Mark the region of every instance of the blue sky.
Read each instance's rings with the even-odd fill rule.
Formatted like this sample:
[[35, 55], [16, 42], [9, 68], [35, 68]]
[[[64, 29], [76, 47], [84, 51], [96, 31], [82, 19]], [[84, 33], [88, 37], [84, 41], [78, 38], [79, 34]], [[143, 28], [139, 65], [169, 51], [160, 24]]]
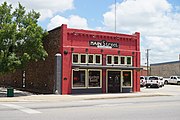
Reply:
[[[180, 1], [178, 0], [124, 0], [116, 0], [117, 26], [117, 33], [125, 33], [132, 34], [137, 31], [141, 33], [141, 64], [145, 66], [146, 60], [146, 48], [150, 49], [150, 63], [158, 63], [162, 62], [175, 61], [179, 60], [180, 49], [179, 44], [180, 46]], [[104, 31], [109, 31], [114, 32], [114, 6], [115, 0], [28, 0], [30, 1], [22, 0], [6, 0], [9, 3], [17, 6], [18, 1], [29, 10], [33, 9], [41, 13], [41, 16], [38, 23], [45, 29], [49, 30], [59, 26], [64, 23], [73, 28], [84, 29], [88, 29]], [[0, 0], [1, 4], [5, 0]]]
[[[108, 11], [110, 5], [114, 4], [115, 2], [115, 0], [74, 0], [74, 9], [70, 10], [66, 10], [68, 11], [61, 13], [57, 13], [62, 16], [67, 17], [71, 15], [77, 15], [83, 17], [85, 17], [88, 21], [88, 25], [92, 28], [96, 28], [98, 26], [102, 26], [103, 18], [103, 12], [104, 14], [107, 10]], [[40, 24], [45, 28], [47, 28], [47, 23], [50, 21], [48, 20], [44, 20], [46, 21], [41, 21]], [[116, 2], [122, 2], [122, 0], [116, 0]]]

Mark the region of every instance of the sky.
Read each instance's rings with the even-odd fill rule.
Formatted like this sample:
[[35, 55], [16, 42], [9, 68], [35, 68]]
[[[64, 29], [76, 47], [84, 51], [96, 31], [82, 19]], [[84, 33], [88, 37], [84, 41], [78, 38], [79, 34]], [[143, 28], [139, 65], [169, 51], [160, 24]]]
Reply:
[[150, 49], [149, 54], [150, 64], [175, 61], [179, 60], [180, 48], [180, 2], [179, 0], [0, 0], [0, 4], [5, 1], [12, 5], [16, 7], [18, 2], [18, 1], [28, 10], [34, 9], [35, 11], [40, 12], [41, 16], [39, 19], [38, 24], [48, 31], [63, 24], [67, 24], [71, 28], [84, 29], [88, 29], [102, 31], [115, 32], [115, 1], [116, 1], [116, 32], [119, 33], [132, 34], [136, 32], [140, 32], [141, 36], [141, 64], [144, 65], [146, 64], [146, 49]]

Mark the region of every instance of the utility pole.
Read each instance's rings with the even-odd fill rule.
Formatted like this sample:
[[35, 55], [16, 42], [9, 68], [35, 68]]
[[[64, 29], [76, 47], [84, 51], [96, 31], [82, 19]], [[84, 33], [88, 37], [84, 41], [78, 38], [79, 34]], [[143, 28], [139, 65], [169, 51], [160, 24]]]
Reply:
[[115, 34], [116, 32], [116, 0], [115, 1]]
[[150, 49], [146, 49], [147, 53], [147, 76], [149, 76], [149, 53]]

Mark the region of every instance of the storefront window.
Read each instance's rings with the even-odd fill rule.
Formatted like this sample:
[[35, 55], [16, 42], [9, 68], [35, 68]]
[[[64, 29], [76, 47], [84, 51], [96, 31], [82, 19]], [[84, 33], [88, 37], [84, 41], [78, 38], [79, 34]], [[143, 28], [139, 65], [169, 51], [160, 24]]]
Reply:
[[101, 77], [101, 71], [93, 70], [95, 71], [89, 70], [89, 78], [88, 76], [89, 80], [89, 86], [87, 87], [100, 87]]
[[117, 65], [119, 64], [119, 57], [118, 56], [114, 56], [114, 64]]
[[120, 58], [120, 64], [125, 64], [125, 58], [126, 57], [122, 56]]
[[132, 65], [132, 57], [127, 57], [127, 65]]
[[86, 55], [85, 54], [81, 54], [80, 64], [81, 63], [86, 63]]
[[95, 59], [96, 57], [95, 63], [97, 64], [101, 64], [102, 62], [101, 63], [102, 59], [101, 55], [94, 55], [96, 56]]
[[88, 63], [93, 64], [94, 62], [94, 55], [88, 55]]
[[132, 80], [131, 75], [131, 71], [123, 71], [123, 86], [132, 86]]
[[81, 87], [85, 87], [86, 86], [85, 83], [85, 77], [86, 79], [85, 74], [86, 73], [85, 70], [79, 70], [77, 71], [73, 70], [73, 87], [79, 87], [77, 88]]
[[72, 59], [73, 63], [78, 63], [78, 54], [73, 54], [73, 61]]
[[107, 56], [107, 64], [112, 64], [112, 56]]

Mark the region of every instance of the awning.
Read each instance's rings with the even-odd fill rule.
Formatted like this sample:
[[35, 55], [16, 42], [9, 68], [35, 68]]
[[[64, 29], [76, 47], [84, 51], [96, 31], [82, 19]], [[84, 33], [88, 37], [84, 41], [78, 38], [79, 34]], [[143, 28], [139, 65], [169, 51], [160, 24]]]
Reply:
[[139, 70], [137, 71], [143, 70], [143, 68], [130, 66], [126, 66], [112, 65], [81, 65], [77, 64], [79, 65], [72, 65], [72, 68], [76, 68], [83, 69], [81, 68], [88, 69], [114, 69], [129, 70]]

